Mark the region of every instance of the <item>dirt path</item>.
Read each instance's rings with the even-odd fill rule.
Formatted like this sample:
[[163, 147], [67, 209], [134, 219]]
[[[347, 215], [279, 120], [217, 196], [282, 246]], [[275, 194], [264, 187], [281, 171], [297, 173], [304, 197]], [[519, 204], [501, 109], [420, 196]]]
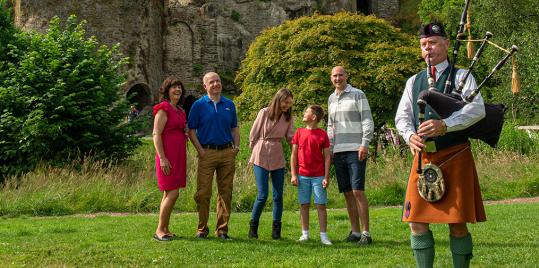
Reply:
[[[119, 212], [97, 212], [99, 213], [83, 214], [75, 214], [70, 216], [81, 217], [94, 218], [98, 216], [126, 216], [143, 215], [141, 216], [152, 214], [157, 214], [155, 213], [141, 213]], [[535, 196], [537, 197], [522, 198], [508, 199], [504, 200], [484, 201], [485, 204], [501, 204], [524, 203], [539, 203], [539, 196]], [[388, 207], [401, 207], [399, 206], [385, 206]], [[185, 213], [196, 213], [194, 212], [182, 212]], [[339, 208], [335, 210], [338, 210], [345, 208]], [[374, 207], [379, 207], [378, 205]], [[336, 209], [331, 209], [334, 210]]]
[[535, 196], [537, 197], [524, 198], [508, 199], [504, 200], [486, 201], [484, 202], [487, 204], [502, 204], [521, 203], [532, 203], [539, 202], [539, 196]]

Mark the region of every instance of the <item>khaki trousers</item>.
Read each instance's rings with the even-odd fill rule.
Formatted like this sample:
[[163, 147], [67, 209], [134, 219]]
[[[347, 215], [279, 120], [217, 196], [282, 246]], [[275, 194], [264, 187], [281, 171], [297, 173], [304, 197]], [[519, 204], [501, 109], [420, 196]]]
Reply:
[[210, 200], [212, 193], [212, 186], [214, 174], [216, 173], [217, 191], [218, 189], [217, 200], [217, 222], [215, 234], [217, 235], [228, 232], [228, 223], [231, 211], [231, 203], [233, 187], [233, 182], [235, 171], [235, 160], [236, 152], [231, 148], [221, 150], [205, 149], [205, 154], [203, 158], [198, 158], [197, 185], [197, 190], [194, 197], [196, 203], [199, 217], [197, 232], [209, 233], [209, 229], [207, 225], [209, 216]]

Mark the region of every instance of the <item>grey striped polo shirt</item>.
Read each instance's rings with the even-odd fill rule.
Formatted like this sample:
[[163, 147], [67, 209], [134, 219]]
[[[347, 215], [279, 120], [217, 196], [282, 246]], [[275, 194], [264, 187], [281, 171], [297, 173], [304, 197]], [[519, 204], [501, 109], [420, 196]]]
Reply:
[[330, 141], [332, 153], [351, 151], [357, 151], [362, 145], [368, 148], [368, 146], [373, 136], [374, 128], [374, 124], [367, 98], [363, 91], [355, 88], [348, 84], [344, 91], [338, 97], [335, 91], [328, 99], [328, 127], [327, 131]]

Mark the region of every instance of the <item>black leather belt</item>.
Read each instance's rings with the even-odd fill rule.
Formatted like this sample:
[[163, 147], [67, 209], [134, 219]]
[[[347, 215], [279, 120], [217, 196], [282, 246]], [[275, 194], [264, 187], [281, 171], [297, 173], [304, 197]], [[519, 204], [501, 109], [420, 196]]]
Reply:
[[207, 149], [217, 150], [221, 150], [225, 149], [230, 148], [232, 147], [232, 143], [227, 143], [229, 144], [219, 145], [212, 145], [210, 144], [202, 145], [201, 144], [202, 148]]

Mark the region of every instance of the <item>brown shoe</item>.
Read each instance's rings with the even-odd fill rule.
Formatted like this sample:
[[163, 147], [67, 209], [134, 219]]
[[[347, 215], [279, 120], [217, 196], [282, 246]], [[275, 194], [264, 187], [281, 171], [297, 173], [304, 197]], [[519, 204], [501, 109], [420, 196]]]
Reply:
[[233, 239], [226, 234], [228, 233], [222, 233], [218, 235], [218, 239], [219, 238], [226, 241], [232, 240]]
[[196, 237], [198, 239], [206, 239], [208, 235], [208, 233], [202, 232], [197, 232]]

